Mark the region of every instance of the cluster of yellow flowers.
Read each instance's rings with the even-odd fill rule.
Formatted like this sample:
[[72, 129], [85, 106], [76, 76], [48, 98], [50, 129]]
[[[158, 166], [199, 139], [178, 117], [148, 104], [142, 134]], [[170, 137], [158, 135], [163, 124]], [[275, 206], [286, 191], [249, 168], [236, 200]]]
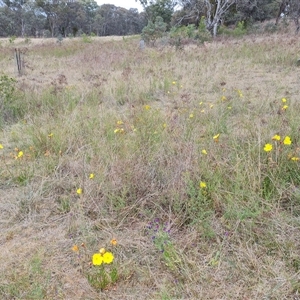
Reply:
[[[281, 136], [277, 134], [275, 134], [272, 138], [273, 142], [274, 140], [276, 144], [278, 143], [289, 146], [290, 145], [292, 144], [292, 140], [290, 136], [285, 136], [282, 141], [281, 138]], [[263, 148], [265, 152], [271, 152], [273, 149], [273, 145], [270, 143], [266, 143]], [[300, 157], [292, 156], [289, 158], [294, 161], [298, 161]]]
[[289, 106], [285, 103], [287, 103], [287, 99], [286, 98], [282, 98], [282, 104], [283, 102], [282, 110], [284, 110], [285, 111], [288, 107]]
[[[292, 143], [292, 141], [290, 137], [289, 136], [285, 136], [285, 138], [284, 138], [282, 143], [285, 145], [291, 145]], [[265, 152], [269, 152], [273, 150], [273, 145], [269, 143], [267, 143], [266, 145], [265, 143], [264, 150]], [[276, 142], [280, 142], [281, 140], [281, 136], [277, 134], [273, 136], [272, 139], [273, 140]]]
[[[290, 136], [286, 136], [282, 139], [280, 135], [279, 134], [275, 134], [272, 138], [273, 141], [275, 141], [275, 145], [280, 144], [286, 145], [288, 146], [292, 144], [292, 140]], [[271, 152], [273, 149], [273, 145], [270, 143], [266, 143], [263, 148], [265, 152]], [[288, 107], [286, 98], [282, 98], [281, 101], [283, 105], [281, 109], [285, 111]], [[290, 159], [294, 161], [299, 161], [300, 159], [299, 157], [295, 156], [289, 156]]]
[[94, 265], [102, 265], [102, 263], [107, 264], [109, 264], [113, 262], [114, 258], [114, 256], [112, 252], [107, 252], [105, 248], [101, 248], [98, 253], [93, 254], [92, 259], [93, 266]]
[[[106, 249], [105, 248], [101, 248], [99, 251], [99, 252], [93, 254], [92, 259], [92, 264], [95, 265], [109, 264], [113, 262], [114, 258], [114, 256], [112, 252], [106, 251]], [[73, 244], [72, 251], [75, 252], [80, 252], [80, 249], [76, 243], [74, 246]], [[118, 242], [117, 241], [114, 237], [110, 242], [112, 246], [116, 246]], [[82, 242], [81, 247], [84, 248], [86, 247], [84, 243], [83, 244]]]

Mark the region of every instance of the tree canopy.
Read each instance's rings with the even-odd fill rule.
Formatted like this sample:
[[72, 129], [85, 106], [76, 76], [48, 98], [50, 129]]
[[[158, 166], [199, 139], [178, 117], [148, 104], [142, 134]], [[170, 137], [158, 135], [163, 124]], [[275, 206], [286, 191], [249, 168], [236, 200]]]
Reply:
[[128, 9], [109, 4], [99, 5], [93, 0], [0, 0], [0, 36], [63, 36], [75, 36], [82, 33], [100, 35], [125, 35], [141, 33], [145, 26], [149, 25], [148, 29], [153, 27], [158, 17], [165, 24], [167, 30], [173, 27], [193, 25], [197, 28], [204, 17], [206, 28], [212, 35], [216, 35], [218, 29], [221, 24], [228, 25], [237, 24], [241, 22], [246, 25], [259, 21], [262, 21], [277, 17], [276, 25], [283, 14], [293, 20], [299, 30], [300, 0], [138, 0], [145, 10], [139, 14], [137, 9]]

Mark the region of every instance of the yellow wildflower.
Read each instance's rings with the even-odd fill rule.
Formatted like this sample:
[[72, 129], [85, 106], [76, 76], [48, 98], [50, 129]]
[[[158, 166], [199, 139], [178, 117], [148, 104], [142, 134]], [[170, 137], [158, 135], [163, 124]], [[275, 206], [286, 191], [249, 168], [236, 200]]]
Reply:
[[103, 256], [99, 253], [95, 253], [94, 255], [93, 253], [92, 261], [93, 265], [101, 265], [103, 262]]
[[226, 96], [223, 95], [221, 98], [222, 101], [226, 101], [227, 100]]
[[204, 148], [201, 152], [202, 154], [207, 155], [207, 152]]
[[114, 130], [114, 133], [124, 133], [124, 129], [122, 128], [118, 128]]
[[201, 189], [203, 189], [207, 187], [207, 184], [204, 182], [202, 181], [201, 180], [199, 185]]
[[72, 251], [77, 252], [79, 252], [79, 249], [77, 245], [75, 245], [72, 247]]
[[123, 121], [119, 120], [117, 121], [117, 125], [123, 125]]
[[203, 103], [202, 100], [201, 102], [199, 102], [200, 107]]
[[299, 157], [291, 157], [291, 160], [295, 161], [299, 161], [300, 159]]
[[106, 249], [104, 248], [100, 248], [99, 253], [103, 255], [106, 251]]
[[114, 257], [113, 253], [109, 252], [105, 252], [102, 257], [102, 259], [105, 264], [109, 264], [113, 262], [114, 258]]
[[149, 105], [145, 105], [144, 108], [146, 110], [148, 110], [152, 107]]
[[213, 138], [216, 142], [217, 141], [220, 135], [221, 134], [216, 134], [218, 135], [213, 136]]
[[288, 105], [284, 105], [282, 108], [282, 110], [286, 110], [288, 107]]
[[282, 98], [282, 102], [285, 103], [287, 102], [287, 99], [286, 98]]
[[214, 105], [212, 104], [210, 104], [210, 108], [212, 109]]
[[116, 246], [117, 245], [117, 241], [114, 237], [110, 242], [113, 246]]
[[230, 110], [233, 108], [230, 106], [226, 107]]
[[267, 143], [266, 145], [265, 143], [264, 150], [266, 152], [270, 152], [273, 148], [272, 144]]
[[193, 118], [194, 116], [194, 114], [192, 112], [189, 116], [189, 118]]
[[17, 157], [18, 158], [22, 158], [24, 154], [23, 151], [19, 151]]
[[82, 188], [78, 188], [76, 191], [77, 194], [80, 195], [81, 195], [83, 191]]
[[0, 144], [0, 149], [3, 149], [4, 148], [2, 144]]
[[175, 85], [176, 83], [176, 81], [173, 81], [172, 84]]
[[94, 175], [95, 176], [92, 172], [89, 176], [89, 179], [94, 179]]
[[47, 135], [49, 136], [47, 137], [52, 138], [53, 137], [53, 133], [51, 133]]
[[277, 134], [273, 136], [272, 139], [273, 140], [280, 141], [281, 138], [279, 134], [278, 136]]
[[284, 139], [283, 144], [286, 145], [291, 145], [292, 142], [290, 137], [288, 136], [287, 135]]

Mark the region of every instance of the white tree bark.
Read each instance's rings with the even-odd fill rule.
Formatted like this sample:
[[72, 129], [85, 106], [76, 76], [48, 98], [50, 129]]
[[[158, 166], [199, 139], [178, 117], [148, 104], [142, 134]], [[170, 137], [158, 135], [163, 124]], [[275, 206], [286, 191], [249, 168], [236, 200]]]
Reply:
[[222, 20], [229, 9], [235, 2], [236, 4], [236, 0], [204, 0], [206, 7], [207, 11], [206, 26], [207, 28], [215, 38], [216, 34], [217, 36], [217, 30]]

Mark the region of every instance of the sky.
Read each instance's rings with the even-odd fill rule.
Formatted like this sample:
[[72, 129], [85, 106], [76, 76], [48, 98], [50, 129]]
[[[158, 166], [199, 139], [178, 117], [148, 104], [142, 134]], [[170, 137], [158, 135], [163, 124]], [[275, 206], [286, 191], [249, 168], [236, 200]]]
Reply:
[[123, 7], [127, 9], [132, 8], [136, 8], [140, 11], [139, 12], [143, 11], [143, 7], [138, 3], [140, 2], [135, 2], [135, 0], [97, 0], [95, 1], [99, 4], [97, 5], [108, 4], [112, 4], [116, 6]]

